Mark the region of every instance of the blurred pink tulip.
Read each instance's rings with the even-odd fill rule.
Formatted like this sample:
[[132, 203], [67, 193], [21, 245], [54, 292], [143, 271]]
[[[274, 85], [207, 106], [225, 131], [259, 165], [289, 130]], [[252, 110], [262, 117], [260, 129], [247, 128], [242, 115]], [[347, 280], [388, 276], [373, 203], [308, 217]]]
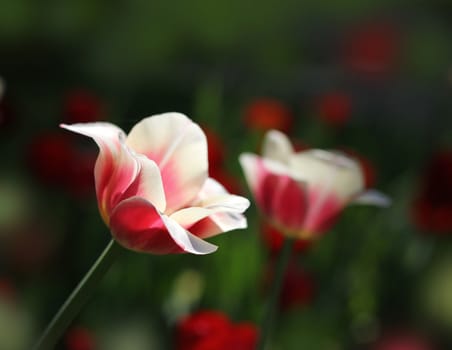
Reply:
[[243, 197], [231, 195], [216, 181], [208, 177], [208, 165], [206, 137], [200, 127], [183, 114], [175, 113], [166, 113], [146, 118], [135, 125], [127, 136], [121, 129], [111, 123], [84, 123], [61, 126], [64, 128], [93, 138], [100, 149], [94, 171], [97, 199], [102, 218], [109, 227], [114, 238], [123, 246], [134, 251], [156, 254], [182, 253], [205, 254], [214, 252], [218, 247], [202, 240], [220, 233], [248, 226], [242, 213], [249, 207], [249, 201]]
[[267, 132], [264, 142], [262, 157], [249, 153], [241, 154], [240, 160], [247, 181], [259, 208], [274, 226], [287, 236], [300, 239], [312, 239], [329, 229], [345, 206], [353, 202], [358, 203], [385, 206], [389, 205], [389, 198], [373, 190], [364, 191], [364, 182], [362, 169], [356, 161], [340, 153], [314, 149], [300, 152], [295, 152], [288, 138], [281, 132], [274, 130]]

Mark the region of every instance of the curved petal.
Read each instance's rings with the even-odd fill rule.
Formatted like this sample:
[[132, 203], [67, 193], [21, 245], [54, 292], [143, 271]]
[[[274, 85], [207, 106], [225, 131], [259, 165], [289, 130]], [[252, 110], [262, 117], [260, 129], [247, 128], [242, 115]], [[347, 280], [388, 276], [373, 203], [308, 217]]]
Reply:
[[234, 212], [219, 212], [213, 214], [198, 221], [188, 228], [191, 233], [203, 239], [211, 237], [219, 234], [225, 232], [231, 231], [237, 229], [242, 229], [247, 228], [247, 221], [245, 216], [241, 214]]
[[121, 202], [114, 210], [112, 214], [110, 228], [115, 239], [126, 248], [136, 251], [157, 254], [164, 254], [188, 252], [195, 254], [207, 254], [215, 251], [217, 247], [191, 234], [184, 229], [173, 220], [164, 215], [161, 215], [153, 205], [144, 199], [136, 197], [133, 197]]
[[197, 199], [194, 204], [202, 207], [210, 209], [229, 210], [238, 212], [242, 213], [251, 205], [248, 199], [241, 196], [229, 194], [225, 187], [216, 180], [209, 177], [205, 182], [201, 190], [198, 194]]
[[290, 157], [294, 152], [293, 148], [290, 141], [286, 135], [279, 131], [275, 130], [270, 130], [266, 135], [264, 140], [262, 154], [264, 158], [272, 159], [272, 160], [284, 163], [288, 162]]
[[337, 198], [345, 203], [364, 189], [364, 181], [362, 171], [358, 163], [350, 158], [338, 153], [331, 152], [320, 150], [310, 150], [303, 152], [297, 153], [290, 158], [289, 163], [290, 168], [299, 175], [302, 180], [309, 184], [309, 189], [314, 188], [334, 194]]
[[288, 173], [288, 170], [280, 167], [275, 167], [275, 162], [266, 161], [254, 155], [245, 154], [240, 157], [240, 161], [244, 170], [245, 176], [257, 203], [263, 213], [272, 221], [283, 228], [287, 231], [301, 230], [307, 208], [307, 203], [305, 191], [305, 184], [292, 178]]
[[380, 192], [376, 190], [368, 190], [360, 194], [354, 199], [352, 203], [357, 204], [366, 204], [373, 205], [381, 207], [389, 207], [391, 204], [391, 198]]
[[69, 125], [61, 124], [61, 127], [73, 132], [78, 133], [93, 138], [99, 147], [100, 151], [96, 163], [94, 171], [97, 198], [102, 217], [108, 226], [110, 212], [118, 202], [122, 195], [138, 175], [140, 167], [136, 159], [124, 143], [125, 135], [121, 129], [110, 123], [85, 123]]
[[200, 190], [207, 177], [208, 166], [206, 137], [200, 127], [184, 115], [179, 113], [167, 113], [149, 117], [144, 119], [133, 127], [127, 138], [126, 144], [137, 152], [143, 154], [157, 163], [160, 169], [166, 197], [166, 213], [171, 213], [191, 202]]
[[247, 227], [247, 222], [245, 217], [241, 214], [248, 208], [250, 204], [249, 200], [243, 197], [229, 194], [223, 186], [214, 179], [209, 178], [206, 182], [199, 194], [196, 202], [196, 206], [182, 209], [169, 216], [198, 237], [207, 238], [220, 233], [236, 229]]
[[142, 155], [137, 154], [136, 158], [140, 165], [140, 170], [135, 180], [124, 193], [121, 198], [121, 200], [136, 196], [137, 197], [142, 197], [154, 205], [159, 212], [164, 213], [166, 206], [166, 200], [159, 168], [158, 167], [155, 162]]

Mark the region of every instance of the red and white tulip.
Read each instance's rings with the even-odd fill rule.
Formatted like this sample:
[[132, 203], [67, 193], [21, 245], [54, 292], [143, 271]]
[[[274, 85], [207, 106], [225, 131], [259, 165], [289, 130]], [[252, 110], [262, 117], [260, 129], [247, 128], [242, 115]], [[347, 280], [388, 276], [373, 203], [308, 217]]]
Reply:
[[309, 239], [317, 236], [329, 229], [345, 206], [351, 203], [373, 204], [386, 207], [390, 203], [390, 199], [374, 190], [365, 191], [364, 179], [362, 170], [356, 161], [340, 153], [314, 149], [300, 152], [295, 152], [288, 138], [282, 133], [272, 129], [266, 135], [263, 146], [263, 155], [259, 156], [251, 153], [245, 153], [240, 156], [240, 162], [244, 171], [247, 182], [254, 196], [258, 206], [271, 223], [287, 236], [300, 239]]
[[69, 125], [60, 125], [66, 129], [93, 138], [100, 149], [94, 171], [97, 199], [102, 218], [110, 229], [114, 238], [124, 247], [136, 251], [157, 254], [182, 253], [205, 254], [214, 252], [218, 247], [203, 240], [226, 231], [246, 227], [247, 223], [243, 213], [249, 205], [249, 201], [242, 197], [229, 194], [222, 185], [208, 176], [208, 165], [206, 137], [200, 127], [183, 114], [177, 113], [166, 113], [145, 118], [134, 126], [128, 135], [115, 125], [108, 123], [84, 123]]

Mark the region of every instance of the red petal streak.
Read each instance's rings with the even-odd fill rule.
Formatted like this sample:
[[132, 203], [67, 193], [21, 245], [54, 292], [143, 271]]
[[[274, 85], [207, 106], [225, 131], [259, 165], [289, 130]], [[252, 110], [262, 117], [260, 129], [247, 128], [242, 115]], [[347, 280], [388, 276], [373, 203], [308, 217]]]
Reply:
[[301, 185], [286, 175], [278, 175], [268, 172], [261, 162], [261, 167], [260, 172], [262, 176], [258, 184], [256, 192], [256, 199], [264, 214], [268, 216], [282, 226], [292, 230], [301, 228], [304, 221], [306, 210], [306, 200], [304, 191]]
[[324, 232], [330, 228], [333, 225], [344, 205], [333, 193], [327, 193], [322, 189], [314, 189], [309, 191], [309, 207], [303, 229], [308, 233], [313, 234], [319, 234]]
[[120, 203], [114, 210], [111, 217], [110, 227], [113, 235], [118, 242], [127, 248], [136, 251], [157, 254], [183, 253], [183, 249], [175, 243], [171, 237], [158, 212], [152, 204], [140, 198], [134, 197]]

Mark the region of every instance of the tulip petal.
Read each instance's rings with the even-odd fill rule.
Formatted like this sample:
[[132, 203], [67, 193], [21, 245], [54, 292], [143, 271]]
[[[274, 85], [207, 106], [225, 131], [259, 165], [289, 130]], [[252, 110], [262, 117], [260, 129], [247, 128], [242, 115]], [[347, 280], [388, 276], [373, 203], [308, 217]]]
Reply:
[[136, 196], [144, 198], [155, 206], [158, 211], [164, 212], [166, 207], [166, 200], [159, 168], [155, 162], [142, 155], [137, 154], [136, 158], [140, 165], [140, 170], [135, 180], [123, 194], [121, 199], [125, 199]]
[[77, 133], [93, 138], [99, 147], [100, 151], [95, 166], [94, 173], [96, 188], [96, 192], [101, 213], [104, 220], [108, 225], [110, 212], [118, 202], [121, 196], [135, 179], [138, 174], [140, 166], [135, 158], [124, 143], [125, 135], [121, 129], [110, 123], [85, 123], [69, 125], [62, 124], [61, 127], [71, 131]]
[[301, 229], [307, 208], [307, 204], [305, 190], [305, 184], [295, 179], [289, 174], [289, 170], [279, 163], [269, 160], [263, 159], [251, 154], [241, 154], [240, 160], [248, 183], [259, 207], [268, 218], [279, 225], [287, 228], [292, 231]]
[[284, 163], [288, 162], [290, 157], [294, 152], [293, 148], [290, 141], [286, 135], [279, 131], [275, 130], [270, 130], [266, 135], [264, 140], [262, 154], [264, 158], [272, 159], [272, 160]]
[[247, 228], [247, 220], [245, 216], [241, 214], [232, 212], [220, 212], [211, 215], [197, 222], [188, 228], [189, 231], [196, 236], [204, 239], [209, 238], [222, 233], [238, 229], [242, 229]]
[[313, 189], [323, 191], [334, 194], [337, 198], [345, 203], [364, 189], [364, 181], [362, 171], [358, 163], [350, 158], [338, 153], [319, 150], [311, 150], [298, 153], [292, 156], [289, 162], [292, 171], [298, 173], [301, 179], [309, 183], [309, 189]]
[[198, 199], [195, 203], [199, 206], [210, 209], [228, 210], [236, 212], [242, 213], [251, 205], [248, 199], [241, 196], [233, 195], [228, 192], [223, 185], [216, 180], [212, 178], [208, 178], [205, 182], [201, 190], [198, 194]]
[[195, 254], [207, 254], [215, 251], [217, 247], [189, 233], [173, 220], [166, 216], [159, 213], [157, 209], [149, 202], [139, 197], [133, 197], [119, 203], [112, 213], [110, 226], [113, 235], [118, 242], [127, 248], [136, 251], [157, 254], [163, 254], [189, 252]]
[[373, 205], [381, 207], [389, 207], [391, 204], [391, 198], [380, 192], [376, 190], [371, 189], [364, 192], [357, 196], [352, 202], [352, 203], [359, 204], [366, 204]]
[[229, 194], [223, 186], [214, 179], [209, 178], [198, 195], [198, 200], [194, 203], [198, 206], [181, 209], [170, 216], [181, 225], [197, 236], [203, 238], [207, 238], [220, 233], [236, 229], [247, 227], [247, 222], [245, 217], [241, 214], [248, 208], [250, 204], [249, 200], [243, 197]]
[[201, 128], [184, 115], [179, 113], [165, 113], [144, 119], [133, 127], [127, 138], [126, 144], [137, 152], [143, 154], [157, 163], [160, 169], [166, 197], [166, 212], [171, 213], [191, 202], [200, 190], [207, 177], [208, 164], [207, 157], [207, 145], [206, 138]]

